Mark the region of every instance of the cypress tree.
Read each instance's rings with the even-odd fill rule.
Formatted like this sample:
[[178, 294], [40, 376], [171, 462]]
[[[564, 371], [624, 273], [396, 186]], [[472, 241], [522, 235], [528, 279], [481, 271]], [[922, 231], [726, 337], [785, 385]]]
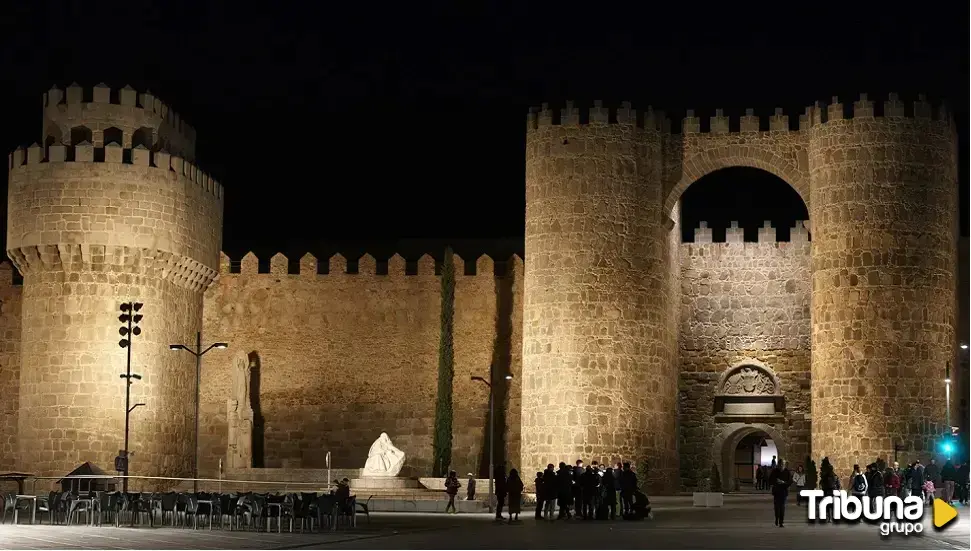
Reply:
[[806, 489], [813, 490], [817, 488], [818, 482], [818, 475], [815, 461], [809, 456], [806, 457]]
[[441, 300], [439, 361], [438, 372], [438, 384], [433, 445], [434, 472], [435, 476], [442, 477], [447, 475], [447, 469], [451, 466], [453, 414], [453, 401], [452, 396], [454, 372], [453, 332], [455, 278], [453, 252], [449, 246], [445, 252], [441, 274]]

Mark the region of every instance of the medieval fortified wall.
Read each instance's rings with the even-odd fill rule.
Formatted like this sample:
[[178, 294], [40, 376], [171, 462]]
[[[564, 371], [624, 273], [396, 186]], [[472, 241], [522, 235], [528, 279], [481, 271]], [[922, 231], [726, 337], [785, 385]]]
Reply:
[[[950, 118], [922, 100], [906, 106], [893, 95], [877, 107], [864, 96], [852, 105], [810, 106], [794, 129], [780, 110], [765, 123], [750, 112], [736, 122], [717, 112], [706, 132], [690, 110], [677, 134], [659, 111], [591, 107], [533, 111], [526, 122], [526, 259], [456, 259], [453, 469], [484, 474], [488, 392], [469, 377], [512, 374], [512, 381], [497, 393], [497, 446], [510, 465], [531, 472], [563, 459], [647, 461], [645, 476], [655, 493], [704, 485], [716, 468], [729, 488], [733, 446], [754, 431], [769, 436], [789, 460], [831, 455], [839, 471], [903, 445], [910, 453], [928, 453], [944, 417], [944, 388], [937, 383], [955, 348], [956, 150]], [[143, 334], [134, 341], [133, 402], [147, 404], [132, 415], [132, 474], [189, 476], [192, 460], [194, 357], [168, 349], [170, 343], [226, 341], [231, 348], [206, 354], [202, 379], [202, 476], [216, 475], [219, 468], [322, 468], [330, 451], [334, 468], [361, 468], [373, 440], [384, 430], [408, 456], [404, 476], [430, 472], [439, 342], [440, 258], [254, 258], [230, 259], [220, 254], [223, 188], [193, 164], [195, 132], [154, 96], [100, 86], [88, 91], [75, 86], [46, 93], [42, 140], [9, 156], [7, 254], [24, 283], [14, 287], [10, 265], [0, 267], [0, 468], [59, 475], [88, 460], [108, 470], [123, 441], [125, 350], [118, 347], [118, 304], [131, 300], [144, 302]], [[693, 243], [680, 244], [677, 211], [680, 194], [699, 177], [728, 166], [751, 166], [773, 173], [792, 185], [809, 207], [812, 224], [794, 227], [790, 242], [778, 242], [771, 227], [761, 229], [758, 243], [742, 243], [740, 230], [729, 227], [725, 243], [712, 243], [709, 228], [697, 228]], [[251, 459], [239, 463], [238, 388], [233, 388], [233, 367], [242, 354], [251, 371], [247, 415], [252, 415]]]

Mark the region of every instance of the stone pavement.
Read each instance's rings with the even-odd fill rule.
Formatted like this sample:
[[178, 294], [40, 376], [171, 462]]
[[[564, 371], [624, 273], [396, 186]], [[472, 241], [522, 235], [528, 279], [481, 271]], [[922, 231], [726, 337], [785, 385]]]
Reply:
[[784, 528], [773, 527], [771, 501], [766, 495], [743, 500], [730, 500], [723, 509], [702, 509], [690, 507], [685, 500], [657, 500], [655, 520], [640, 522], [537, 522], [528, 514], [520, 524], [495, 524], [488, 514], [448, 515], [393, 513], [374, 514], [369, 525], [362, 517], [357, 530], [308, 534], [232, 532], [170, 528], [137, 528], [0, 525], [0, 549], [307, 549], [337, 547], [344, 549], [519, 549], [534, 548], [557, 549], [653, 548], [668, 549], [881, 549], [885, 548], [922, 549], [968, 549], [971, 544], [969, 537], [969, 508], [961, 507], [958, 521], [942, 532], [934, 531], [929, 515], [925, 521], [928, 530], [922, 535], [881, 537], [875, 525], [811, 525], [805, 521], [805, 509], [789, 506], [788, 513], [791, 518]]

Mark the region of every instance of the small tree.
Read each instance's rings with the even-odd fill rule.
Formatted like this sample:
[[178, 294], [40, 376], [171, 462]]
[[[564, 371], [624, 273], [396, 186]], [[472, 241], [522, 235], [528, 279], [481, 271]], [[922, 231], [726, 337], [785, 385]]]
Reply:
[[647, 480], [647, 475], [649, 466], [648, 461], [645, 459], [638, 462], [637, 461], [636, 472], [638, 484], [638, 488], [644, 493], [648, 493], [647, 488], [648, 487]]
[[817, 488], [818, 482], [818, 474], [815, 462], [810, 456], [807, 456], [806, 461], [806, 489], [813, 490]]
[[722, 483], [719, 470], [717, 464], [713, 463], [711, 468], [710, 487], [711, 485], [710, 491], [712, 492], [719, 493], [723, 492]]
[[433, 444], [434, 471], [436, 476], [441, 477], [446, 476], [451, 464], [453, 413], [453, 401], [452, 396], [454, 372], [453, 330], [454, 318], [454, 301], [455, 279], [453, 254], [450, 246], [446, 251], [442, 266], [441, 283], [440, 345], [439, 350], [438, 383]]

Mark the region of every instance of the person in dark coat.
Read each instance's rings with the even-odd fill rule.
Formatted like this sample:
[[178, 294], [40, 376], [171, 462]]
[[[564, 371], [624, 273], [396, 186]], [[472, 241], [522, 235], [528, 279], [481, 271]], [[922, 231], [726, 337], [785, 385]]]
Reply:
[[496, 506], [496, 520], [503, 520], [502, 512], [503, 512], [507, 490], [507, 482], [504, 465], [498, 465], [495, 467], [494, 478], [494, 488], [497, 505]]
[[445, 486], [449, 501], [445, 509], [446, 514], [450, 512], [457, 513], [455, 502], [455, 499], [461, 486], [460, 482], [458, 480], [456, 471], [450, 471], [445, 481]]
[[957, 475], [957, 471], [954, 465], [949, 458], [942, 467], [941, 470], [941, 477], [943, 485], [943, 500], [949, 504], [954, 498]]
[[601, 481], [602, 485], [604, 505], [606, 507], [609, 519], [615, 520], [617, 511], [617, 482], [615, 478], [613, 469], [608, 467], [605, 471]]
[[507, 491], [510, 522], [519, 522], [519, 516], [521, 512], [522, 499], [522, 495], [524, 488], [524, 484], [515, 468], [510, 471], [506, 487]]
[[544, 517], [548, 520], [553, 520], [559, 497], [559, 481], [553, 464], [548, 464], [547, 469], [542, 473], [543, 481]]
[[582, 518], [586, 520], [593, 520], [595, 515], [595, 495], [599, 488], [599, 476], [595, 473], [591, 467], [587, 467], [581, 477], [582, 495]]
[[572, 478], [573, 482], [572, 491], [572, 495], [574, 506], [574, 513], [577, 518], [580, 518], [583, 514], [583, 497], [582, 490], [583, 488], [582, 479], [585, 469], [582, 460], [578, 459], [572, 471]]
[[543, 476], [543, 472], [537, 472], [534, 482], [536, 495], [536, 501], [535, 518], [540, 521], [543, 517], [543, 514], [545, 501], [544, 501]]
[[914, 464], [912, 468], [909, 481], [911, 490], [911, 495], [916, 496], [923, 496], [923, 488], [925, 480], [925, 471], [924, 467], [918, 459]]
[[467, 492], [467, 500], [474, 500], [476, 491], [476, 481], [475, 477], [472, 473], [468, 473]]
[[561, 462], [560, 467], [557, 473], [557, 503], [559, 507], [558, 519], [567, 519], [571, 518], [570, 506], [572, 502], [573, 482], [573, 469], [565, 464]]
[[792, 475], [788, 468], [787, 462], [783, 462], [775, 467], [769, 475], [768, 482], [773, 496], [775, 515], [775, 525], [779, 527], [784, 527], [784, 522], [785, 508], [787, 501], [790, 487], [792, 483]]
[[624, 462], [622, 471], [620, 475], [620, 483], [622, 506], [622, 514], [627, 515], [631, 513], [633, 509], [633, 504], [634, 492], [636, 491], [638, 482], [636, 474], [632, 470], [629, 462]]

